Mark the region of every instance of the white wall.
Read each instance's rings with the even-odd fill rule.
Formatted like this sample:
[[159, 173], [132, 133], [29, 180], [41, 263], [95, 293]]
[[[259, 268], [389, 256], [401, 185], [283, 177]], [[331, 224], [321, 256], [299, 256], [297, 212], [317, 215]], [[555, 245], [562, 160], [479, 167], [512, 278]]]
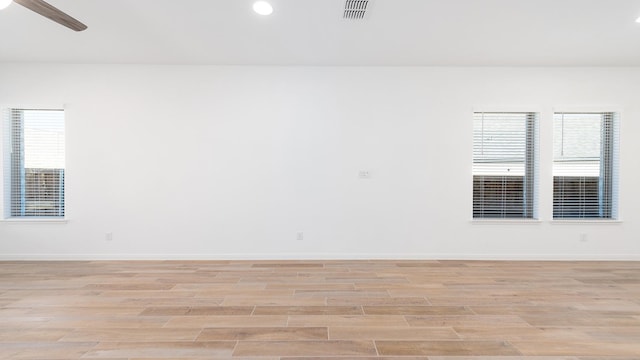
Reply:
[[[0, 259], [208, 258], [393, 258], [550, 259], [640, 259], [640, 187], [636, 186], [639, 171], [636, 158], [640, 152], [640, 68], [417, 68], [247, 67], [0, 64], [0, 105], [65, 105], [67, 112], [67, 224], [0, 222]], [[620, 224], [553, 224], [551, 220], [552, 112], [561, 108], [619, 110], [621, 114]], [[474, 109], [540, 111], [541, 172], [540, 187], [540, 222], [532, 224], [475, 224], [471, 222], [471, 165], [472, 113]], [[358, 179], [358, 170], [371, 170], [371, 180]], [[304, 232], [304, 241], [296, 241], [296, 232]], [[106, 232], [113, 232], [113, 241], [105, 241]]]

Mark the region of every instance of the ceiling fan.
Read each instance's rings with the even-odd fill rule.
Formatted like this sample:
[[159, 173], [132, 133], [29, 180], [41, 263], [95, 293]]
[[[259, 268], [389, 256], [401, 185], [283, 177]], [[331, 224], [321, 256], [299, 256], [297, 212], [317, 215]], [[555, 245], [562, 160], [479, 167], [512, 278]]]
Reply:
[[[57, 23], [76, 31], [82, 31], [88, 28], [87, 26], [71, 16], [42, 0], [12, 0], [14, 2], [43, 16]], [[10, 0], [0, 0], [0, 9], [1, 9], [9, 5], [12, 1]]]

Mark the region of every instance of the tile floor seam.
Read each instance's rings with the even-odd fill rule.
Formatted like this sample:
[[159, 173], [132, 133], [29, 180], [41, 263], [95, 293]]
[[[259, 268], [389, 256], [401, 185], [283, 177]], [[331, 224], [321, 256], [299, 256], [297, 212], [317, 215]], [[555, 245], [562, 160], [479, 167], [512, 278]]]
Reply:
[[204, 330], [204, 328], [200, 328], [199, 330], [192, 341], [194, 342], [198, 342], [199, 337], [201, 336]]
[[240, 342], [240, 340], [236, 340], [233, 348], [231, 352], [231, 357], [232, 357], [236, 356], [234, 355], [238, 346]]
[[373, 339], [372, 340], [373, 344], [376, 351], [376, 357], [380, 357], [380, 353], [378, 348], [377, 341]]

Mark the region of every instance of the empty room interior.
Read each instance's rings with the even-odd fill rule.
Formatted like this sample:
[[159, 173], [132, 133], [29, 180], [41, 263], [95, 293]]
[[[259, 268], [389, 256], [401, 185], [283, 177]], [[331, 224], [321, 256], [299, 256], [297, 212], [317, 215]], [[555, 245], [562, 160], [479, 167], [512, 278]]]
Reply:
[[68, 359], [417, 360], [640, 360], [640, 195], [638, 158], [640, 149], [640, 0], [46, 0], [0, 0], [0, 359]]

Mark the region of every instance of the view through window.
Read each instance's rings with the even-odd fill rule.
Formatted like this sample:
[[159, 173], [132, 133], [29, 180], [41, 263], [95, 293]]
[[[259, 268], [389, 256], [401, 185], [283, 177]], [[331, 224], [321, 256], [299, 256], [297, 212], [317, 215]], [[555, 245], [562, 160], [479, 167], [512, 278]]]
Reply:
[[536, 113], [486, 113], [474, 113], [473, 162], [473, 218], [535, 218], [536, 214], [535, 198], [536, 156]]
[[616, 154], [617, 140], [615, 128], [616, 113], [555, 113], [554, 117], [553, 206], [553, 218], [558, 219], [571, 219], [592, 218], [613, 219], [617, 217], [617, 190], [616, 179], [617, 175]]
[[64, 217], [65, 211], [65, 127], [64, 110], [19, 109], [8, 109], [5, 113], [6, 127], [5, 144], [5, 217]]

